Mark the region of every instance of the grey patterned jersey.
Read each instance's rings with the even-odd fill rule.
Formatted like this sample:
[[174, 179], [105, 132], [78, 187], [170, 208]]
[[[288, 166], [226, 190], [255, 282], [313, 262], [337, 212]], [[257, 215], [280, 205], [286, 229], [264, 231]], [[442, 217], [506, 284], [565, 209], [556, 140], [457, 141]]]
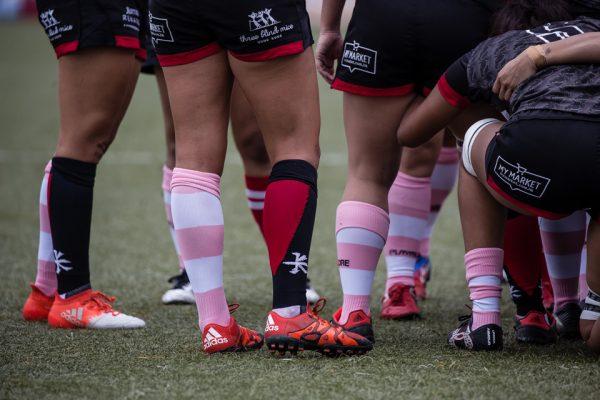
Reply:
[[[600, 31], [600, 20], [584, 18], [571, 21], [551, 23], [540, 27], [524, 31], [512, 31], [486, 40], [453, 64], [447, 71], [440, 84], [440, 92], [450, 101], [462, 97], [471, 102], [485, 101], [508, 110], [513, 118], [518, 118], [519, 114], [537, 110], [550, 110], [600, 118], [600, 64], [560, 65], [545, 68], [521, 84], [515, 91], [508, 104], [503, 104], [491, 91], [498, 73], [504, 65], [530, 46], [561, 40], [578, 34]], [[455, 96], [447, 96], [448, 91]]]

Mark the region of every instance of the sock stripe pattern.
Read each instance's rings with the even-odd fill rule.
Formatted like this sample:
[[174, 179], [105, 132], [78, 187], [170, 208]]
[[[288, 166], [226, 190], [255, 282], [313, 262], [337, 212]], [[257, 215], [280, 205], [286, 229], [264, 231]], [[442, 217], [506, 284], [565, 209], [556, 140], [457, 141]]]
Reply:
[[500, 325], [500, 307], [502, 268], [504, 255], [504, 251], [499, 248], [478, 248], [470, 251], [465, 254], [466, 277], [470, 293], [470, 298], [473, 302], [473, 318], [472, 329], [474, 330], [484, 325], [491, 324]]
[[539, 219], [539, 223], [546, 261], [554, 294], [555, 310], [565, 304], [579, 301], [579, 280], [582, 250], [585, 242], [586, 216], [584, 211], [578, 211], [567, 217], [559, 220]]
[[262, 225], [265, 239], [268, 248], [270, 265], [273, 278], [273, 308], [278, 309], [293, 306], [306, 306], [306, 286], [309, 263], [309, 256], [316, 211], [317, 195], [317, 171], [311, 164], [303, 160], [284, 160], [278, 162], [273, 166], [265, 197]]
[[431, 206], [424, 234], [420, 244], [420, 254], [424, 257], [428, 257], [430, 249], [430, 239], [440, 211], [444, 202], [454, 187], [458, 176], [458, 168], [459, 154], [456, 147], [442, 147], [436, 164], [431, 177]]
[[35, 286], [47, 296], [53, 296], [57, 288], [56, 266], [55, 268], [51, 231], [48, 204], [48, 182], [51, 169], [51, 161], [45, 166], [45, 171], [40, 190], [39, 207], [39, 212], [40, 226], [38, 252], [37, 273], [35, 282]]
[[258, 225], [262, 233], [262, 223], [264, 204], [267, 189], [269, 181], [269, 177], [255, 177], [245, 176], [246, 194], [248, 202], [248, 206], [252, 213], [254, 220]]
[[214, 323], [224, 326], [228, 325], [230, 317], [223, 287], [223, 273], [222, 269], [224, 236], [224, 222], [220, 198], [220, 175], [179, 168], [174, 168], [171, 184], [171, 206], [176, 238], [187, 274], [190, 280], [196, 300], [199, 318], [199, 323], [201, 328], [210, 323]]
[[171, 206], [171, 183], [173, 174], [172, 170], [165, 166], [163, 166], [163, 177], [162, 181], [163, 199], [167, 221], [169, 226], [169, 231], [174, 245], [178, 260], [180, 271], [184, 271], [184, 264], [179, 249], [175, 235]]
[[408, 286], [414, 286], [414, 268], [420, 249], [422, 239], [426, 230], [431, 200], [430, 178], [417, 178], [399, 172], [390, 190], [388, 198], [390, 214], [390, 223], [387, 241], [384, 250], [386, 261], [388, 279], [393, 278]]
[[345, 201], [338, 206], [336, 216], [336, 237], [339, 273], [344, 297], [341, 316], [339, 322], [343, 324], [347, 321], [349, 314], [356, 310], [361, 310], [370, 315], [370, 308], [371, 290], [377, 264], [386, 239], [389, 227], [389, 215], [383, 209], [367, 203], [354, 201]]
[[585, 299], [583, 310], [580, 318], [586, 320], [590, 320], [594, 321], [600, 319], [600, 295], [599, 295], [590, 289]]

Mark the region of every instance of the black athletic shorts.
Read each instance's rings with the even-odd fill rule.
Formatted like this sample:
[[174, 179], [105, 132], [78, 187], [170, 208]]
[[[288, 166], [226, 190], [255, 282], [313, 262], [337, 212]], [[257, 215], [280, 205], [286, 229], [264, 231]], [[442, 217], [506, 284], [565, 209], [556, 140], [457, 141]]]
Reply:
[[46, 32], [55, 51], [57, 58], [81, 49], [100, 46], [120, 47], [135, 50], [137, 57], [145, 59], [144, 43], [147, 30], [147, 0], [36, 0], [37, 7], [39, 14], [39, 20]]
[[194, 1], [150, 0], [150, 28], [152, 39], [161, 66], [181, 65], [196, 61], [226, 49], [235, 57], [244, 61], [265, 61], [302, 52], [313, 43], [309, 19], [304, 0], [212, 0]]
[[332, 85], [334, 89], [365, 96], [401, 96], [413, 92], [429, 94], [443, 73], [455, 60], [474, 47], [488, 36], [494, 7], [486, 2], [471, 0], [357, 0], [344, 42], [343, 53], [338, 63], [336, 77]]
[[586, 209], [596, 219], [600, 210], [600, 120], [573, 119], [571, 114], [548, 112], [548, 118], [520, 119], [506, 124], [490, 143], [486, 153], [486, 165], [487, 181], [490, 187], [509, 202], [538, 216], [554, 219], [565, 217], [578, 210]]

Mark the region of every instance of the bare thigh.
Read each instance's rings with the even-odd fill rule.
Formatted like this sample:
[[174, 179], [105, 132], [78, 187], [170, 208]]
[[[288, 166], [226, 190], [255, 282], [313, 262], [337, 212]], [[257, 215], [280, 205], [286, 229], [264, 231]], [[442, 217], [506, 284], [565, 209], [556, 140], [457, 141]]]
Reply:
[[175, 166], [175, 134], [172, 114], [171, 111], [167, 87], [164, 75], [162, 69], [159, 67], [155, 67], [154, 72], [156, 77], [160, 98], [163, 115], [164, 128], [165, 132], [166, 152], [166, 158], [165, 165], [172, 170]]
[[97, 163], [113, 141], [133, 94], [139, 73], [140, 65], [133, 51], [108, 47], [100, 47], [82, 50], [59, 58], [59, 87], [60, 133], [55, 155], [87, 162]]
[[388, 210], [387, 197], [388, 192], [398, 172], [400, 150], [397, 139], [396, 132], [403, 116], [415, 96], [393, 97], [368, 97], [344, 93], [343, 101], [345, 130], [348, 149], [348, 177], [343, 199], [347, 201], [360, 201], [375, 205], [384, 209]]
[[232, 131], [234, 140], [241, 157], [246, 175], [256, 177], [269, 175], [271, 167], [269, 158], [258, 123], [251, 105], [236, 80], [233, 86], [231, 100], [230, 114]]
[[303, 53], [263, 62], [244, 62], [230, 56], [229, 60], [234, 75], [252, 107], [266, 146], [270, 158], [273, 164], [285, 159], [302, 159], [317, 167], [320, 155], [319, 146], [320, 116], [318, 92], [313, 52], [311, 48], [307, 48]]
[[163, 68], [168, 90], [175, 131], [176, 153], [176, 167], [218, 174], [222, 174], [227, 144], [227, 133], [229, 114], [229, 103], [232, 79], [225, 52], [221, 52], [189, 64]]
[[422, 177], [427, 178], [431, 176], [435, 167], [442, 145], [444, 137], [444, 131], [441, 131], [430, 140], [422, 145], [415, 148], [411, 148], [407, 147], [402, 149], [402, 154], [400, 164], [400, 170], [401, 172], [414, 177]]

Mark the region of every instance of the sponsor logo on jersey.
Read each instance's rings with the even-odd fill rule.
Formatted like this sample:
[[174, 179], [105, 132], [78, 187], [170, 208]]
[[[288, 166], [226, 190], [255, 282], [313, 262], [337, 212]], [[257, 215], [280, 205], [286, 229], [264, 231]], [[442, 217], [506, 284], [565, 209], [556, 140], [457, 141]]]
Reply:
[[517, 163], [516, 165], [505, 160], [500, 156], [498, 156], [494, 168], [494, 172], [498, 178], [505, 182], [509, 186], [511, 190], [521, 192], [536, 198], [541, 198], [549, 186], [551, 179], [531, 172], [526, 168]]
[[526, 32], [535, 36], [539, 38], [542, 42], [547, 43], [553, 42], [564, 39], [584, 33], [582, 29], [575, 25], [568, 25], [568, 23], [560, 23], [558, 24], [550, 23], [531, 30], [527, 30]]
[[377, 60], [377, 51], [360, 45], [357, 41], [350, 42], [345, 43], [341, 62], [342, 67], [348, 68], [351, 73], [352, 73], [356, 70], [371, 74], [376, 74]]
[[268, 332], [279, 331], [279, 326], [275, 324], [274, 320], [271, 314], [269, 314], [267, 319], [267, 323], [265, 328], [265, 332]]
[[140, 26], [140, 14], [138, 9], [126, 6], [125, 11], [122, 15], [123, 26], [134, 30], [139, 32]]
[[283, 23], [275, 18], [272, 14], [272, 9], [266, 7], [265, 9], [251, 12], [248, 16], [249, 20], [249, 30], [250, 34], [243, 34], [239, 36], [239, 41], [242, 43], [251, 43], [262, 44], [282, 38], [285, 33], [294, 29], [294, 24], [289, 24]]
[[292, 254], [296, 259], [292, 261], [286, 261], [282, 263], [285, 265], [294, 266], [289, 272], [294, 275], [300, 272], [307, 274], [307, 270], [308, 266], [307, 262], [308, 260], [307, 256], [297, 252], [293, 252]]
[[203, 343], [205, 349], [206, 349], [218, 344], [224, 344], [228, 343], [228, 339], [223, 337], [212, 327], [211, 327], [206, 334]]
[[170, 29], [168, 19], [155, 17], [151, 14], [149, 14], [149, 23], [152, 40], [153, 43], [156, 43], [160, 41], [165, 42], [174, 42], [174, 38]]
[[54, 9], [48, 9], [40, 14], [40, 20], [45, 29], [48, 36], [51, 41], [54, 41], [61, 38], [63, 33], [73, 30], [73, 25], [66, 25], [62, 24], [54, 15]]

